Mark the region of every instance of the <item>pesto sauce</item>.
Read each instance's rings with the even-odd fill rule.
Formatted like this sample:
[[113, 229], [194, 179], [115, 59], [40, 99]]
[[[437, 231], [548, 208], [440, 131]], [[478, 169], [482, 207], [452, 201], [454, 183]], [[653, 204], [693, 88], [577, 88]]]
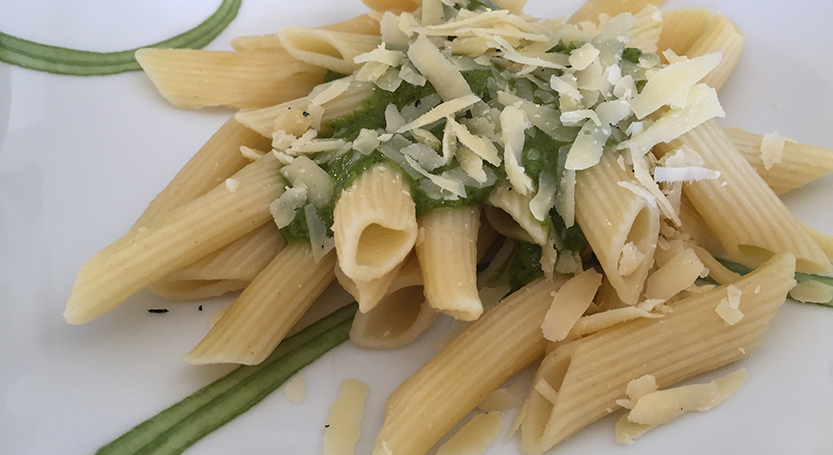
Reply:
[[[347, 141], [352, 141], [357, 137], [362, 128], [377, 130], [386, 128], [385, 109], [390, 104], [395, 104], [400, 111], [404, 107], [437, 92], [428, 82], [423, 86], [416, 86], [403, 81], [393, 93], [374, 87], [372, 95], [363, 101], [361, 108], [354, 112], [323, 123], [319, 137], [343, 138]], [[334, 197], [328, 205], [317, 209], [317, 213], [328, 229], [328, 234], [332, 236], [333, 210], [341, 192], [349, 186], [362, 172], [379, 163], [386, 163], [399, 170], [400, 166], [377, 151], [364, 155], [354, 150], [350, 150], [323, 167], [334, 181], [335, 185]], [[412, 197], [415, 203], [417, 216], [421, 216], [439, 207], [453, 207], [466, 206], [481, 202], [488, 198], [493, 186], [484, 188], [466, 187], [467, 197], [454, 200], [438, 200], [430, 198], [420, 186], [421, 179], [413, 179], [407, 173], [401, 172], [410, 185]], [[288, 243], [309, 242], [309, 233], [304, 211], [299, 209], [292, 222], [279, 231]], [[488, 84], [492, 74], [490, 69], [461, 72], [475, 94], [488, 102], [489, 96]], [[435, 134], [441, 137], [443, 124], [431, 128]]]
[[549, 173], [556, 185], [560, 184], [562, 171], [559, 171], [559, 149], [568, 143], [557, 141], [536, 127], [532, 126], [526, 131], [522, 156], [522, 162], [526, 174], [530, 176], [534, 182], [538, 182], [540, 177], [543, 172]]
[[509, 294], [513, 293], [527, 284], [539, 277], [543, 275], [540, 262], [542, 255], [542, 247], [536, 244], [521, 241], [517, 241], [514, 256], [507, 270], [509, 284], [511, 288]]

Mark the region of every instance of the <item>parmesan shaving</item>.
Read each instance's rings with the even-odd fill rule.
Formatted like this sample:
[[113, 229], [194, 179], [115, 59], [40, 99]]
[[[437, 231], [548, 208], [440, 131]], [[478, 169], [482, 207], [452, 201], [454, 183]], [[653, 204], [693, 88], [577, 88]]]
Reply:
[[481, 99], [474, 94], [470, 94], [463, 97], [444, 102], [435, 107], [415, 120], [399, 128], [397, 132], [402, 133], [431, 124], [445, 117], [452, 116], [459, 111], [463, 110], [476, 103]]
[[298, 374], [291, 379], [284, 387], [284, 392], [289, 401], [296, 404], [302, 402], [305, 398], [306, 393], [305, 378], [302, 374]]
[[447, 441], [437, 449], [436, 455], [482, 455], [492, 444], [497, 437], [503, 424], [503, 414], [497, 411], [480, 414], [475, 416], [459, 430]]
[[833, 301], [833, 286], [817, 281], [811, 280], [798, 283], [789, 293], [790, 297], [798, 301], [808, 303], [821, 303], [826, 304]]
[[698, 167], [691, 166], [683, 167], [661, 167], [659, 166], [654, 169], [654, 181], [659, 183], [668, 182], [684, 182], [688, 183], [703, 180], [714, 180], [719, 178], [721, 174], [719, 171]]
[[599, 57], [600, 51], [590, 43], [586, 43], [581, 47], [570, 53], [569, 60], [570, 66], [575, 70], [579, 71], [585, 69]]
[[359, 134], [352, 144], [353, 148], [363, 154], [368, 155], [379, 147], [380, 142], [379, 137], [376, 131], [364, 128], [362, 128]]
[[307, 157], [302, 156], [294, 159], [292, 163], [282, 168], [279, 172], [294, 186], [299, 186], [299, 181], [307, 190], [307, 196], [312, 203], [317, 207], [322, 207], [327, 205], [333, 197], [334, 191], [334, 184], [329, 175], [320, 167]]
[[439, 175], [430, 174], [424, 169], [412, 158], [404, 154], [404, 158], [409, 165], [420, 174], [430, 180], [434, 184], [454, 196], [453, 199], [462, 198], [466, 197], [465, 189], [462, 183]]
[[636, 318], [660, 318], [664, 316], [660, 314], [654, 314], [643, 309], [632, 307], [625, 307], [605, 311], [582, 317], [576, 323], [570, 332], [569, 338], [579, 338]]
[[[361, 436], [361, 422], [364, 412], [365, 401], [369, 390], [367, 385], [355, 379], [346, 379], [341, 382], [338, 397], [330, 410], [324, 429], [323, 442], [323, 455], [352, 455], [356, 444]], [[390, 448], [386, 449], [390, 454]]]
[[283, 228], [290, 224], [294, 219], [297, 213], [307, 202], [307, 190], [305, 186], [301, 185], [300, 186], [289, 188], [274, 201], [270, 205], [269, 209], [278, 228]]
[[696, 384], [672, 388], [654, 392], [641, 397], [627, 416], [629, 421], [643, 425], [661, 425], [671, 421], [688, 411], [706, 411], [712, 409], [730, 397], [745, 381], [749, 372], [745, 369], [740, 369], [734, 372], [706, 384]]
[[311, 104], [320, 106], [334, 99], [346, 91], [347, 91], [350, 86], [350, 82], [349, 78], [345, 78], [336, 80], [330, 83], [328, 87], [313, 97], [310, 102]]
[[305, 217], [309, 233], [310, 243], [314, 262], [317, 263], [334, 249], [334, 239], [328, 236], [327, 228], [313, 205], [309, 204], [304, 207]]
[[233, 193], [236, 191], [240, 183], [239, 180], [232, 178], [227, 178], [225, 181], [225, 185], [228, 190]]
[[656, 197], [649, 191], [645, 188], [637, 185], [631, 182], [625, 181], [621, 181], [617, 183], [617, 185], [626, 189], [641, 197], [652, 207], [657, 207]]
[[407, 53], [410, 60], [419, 71], [433, 86], [443, 100], [449, 101], [466, 97], [472, 95], [470, 87], [460, 72], [440, 51], [426, 36], [420, 35], [410, 46]]
[[772, 166], [781, 162], [783, 154], [786, 138], [775, 132], [772, 133], [767, 133], [763, 135], [760, 148], [762, 161], [766, 170], [770, 170]]
[[242, 156], [250, 160], [255, 161], [266, 153], [264, 153], [253, 149], [242, 144], [239, 149]]
[[622, 276], [628, 276], [635, 272], [643, 262], [645, 259], [645, 254], [641, 252], [635, 244], [632, 241], [625, 244], [620, 254], [620, 257], [618, 263], [618, 273]]
[[389, 133], [399, 132], [399, 131], [406, 123], [403, 117], [397, 108], [395, 104], [388, 104], [385, 109], [386, 131]]
[[585, 312], [590, 305], [601, 283], [602, 275], [591, 268], [568, 280], [556, 293], [542, 325], [544, 337], [551, 341], [560, 341], [566, 337], [574, 325]]
[[458, 141], [470, 149], [482, 158], [495, 166], [500, 165], [501, 160], [496, 149], [491, 141], [486, 138], [472, 134], [467, 127], [457, 122], [449, 115], [446, 120]]

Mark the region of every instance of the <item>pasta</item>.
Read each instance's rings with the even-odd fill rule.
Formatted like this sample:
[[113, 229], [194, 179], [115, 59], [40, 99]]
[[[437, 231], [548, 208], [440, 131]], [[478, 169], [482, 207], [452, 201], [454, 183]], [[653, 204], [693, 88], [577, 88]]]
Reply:
[[[241, 294], [219, 314], [205, 338], [184, 359], [189, 364], [232, 363], [254, 365], [267, 358], [335, 278], [359, 303], [349, 339], [368, 349], [394, 349], [412, 342], [443, 313], [456, 319], [452, 333], [467, 327], [389, 397], [373, 455], [425, 454], [489, 393], [522, 368], [544, 357], [518, 421], [523, 453], [542, 453], [620, 405], [630, 381], [651, 374], [662, 387], [744, 357], [755, 345], [794, 284], [794, 272], [830, 273], [830, 237], [799, 222], [775, 195], [823, 175], [808, 163], [827, 156], [822, 149], [794, 144], [773, 168], [761, 137], [719, 127], [714, 119], [725, 115], [716, 95], [736, 66], [746, 39], [729, 18], [699, 9], [660, 14], [652, 1], [590, 1], [568, 21], [539, 20], [521, 13], [523, 2], [469, 2], [369, 1], [375, 12], [321, 28], [286, 27], [274, 35], [239, 38], [232, 53], [194, 55], [219, 67], [271, 64], [263, 79], [285, 85], [276, 96], [252, 81], [239, 85], [244, 95], [220, 81], [221, 96], [212, 98], [211, 88], [158, 77], [179, 54], [148, 50], [139, 54], [155, 84], [181, 108], [216, 104], [248, 108], [238, 112], [169, 185], [127, 235], [94, 257], [80, 272], [65, 314], [68, 323], [87, 323], [145, 287], [171, 299], [197, 298], [242, 289]], [[716, 260], [724, 253], [755, 270], [743, 278]], [[483, 235], [481, 217], [509, 240], [487, 253], [496, 234]], [[183, 86], [209, 98], [191, 106], [193, 94], [175, 100]], [[491, 263], [478, 275], [478, 261], [485, 255]]]

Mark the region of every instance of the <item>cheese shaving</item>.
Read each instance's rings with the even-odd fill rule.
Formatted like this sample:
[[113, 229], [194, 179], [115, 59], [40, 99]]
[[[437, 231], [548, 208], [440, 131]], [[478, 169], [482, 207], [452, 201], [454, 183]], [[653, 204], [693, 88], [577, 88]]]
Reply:
[[403, 133], [413, 129], [422, 127], [428, 125], [446, 117], [451, 116], [464, 109], [465, 109], [481, 100], [474, 93], [463, 97], [444, 102], [435, 107], [415, 120], [399, 128], [396, 132]]
[[591, 268], [568, 280], [556, 293], [542, 325], [544, 337], [551, 341], [559, 341], [565, 339], [573, 326], [585, 312], [590, 305], [601, 283], [602, 275]]
[[485, 453], [497, 437], [503, 425], [503, 414], [498, 411], [494, 411], [477, 415], [474, 417], [459, 430], [448, 440], [437, 449], [436, 455], [479, 455]]
[[688, 183], [703, 180], [714, 180], [719, 178], [721, 174], [719, 171], [698, 167], [689, 166], [687, 167], [661, 167], [659, 166], [654, 169], [654, 181], [659, 183], [668, 182], [684, 182]]
[[569, 338], [579, 338], [605, 329], [630, 320], [638, 318], [660, 318], [664, 316], [660, 314], [655, 314], [640, 308], [632, 307], [625, 307], [605, 311], [582, 317], [576, 323], [570, 331]]
[[766, 170], [770, 170], [774, 165], [780, 163], [782, 159], [786, 138], [775, 132], [772, 133], [767, 133], [763, 135], [760, 148], [762, 161]]
[[365, 401], [369, 390], [367, 385], [355, 379], [346, 379], [341, 382], [338, 397], [330, 410], [325, 425], [323, 439], [323, 455], [352, 455], [356, 444], [361, 436], [361, 422], [364, 412]]
[[833, 301], [833, 286], [817, 281], [811, 280], [810, 280], [797, 283], [789, 293], [790, 297], [798, 301], [808, 303], [821, 303], [826, 304]]
[[645, 254], [641, 252], [635, 244], [632, 241], [625, 244], [620, 254], [620, 257], [618, 263], [618, 273], [622, 276], [628, 276], [635, 272], [643, 262], [645, 259]]
[[310, 100], [311, 104], [320, 106], [334, 99], [346, 91], [347, 91], [350, 86], [350, 82], [349, 78], [345, 78], [336, 80], [330, 83], [327, 88], [321, 91]]

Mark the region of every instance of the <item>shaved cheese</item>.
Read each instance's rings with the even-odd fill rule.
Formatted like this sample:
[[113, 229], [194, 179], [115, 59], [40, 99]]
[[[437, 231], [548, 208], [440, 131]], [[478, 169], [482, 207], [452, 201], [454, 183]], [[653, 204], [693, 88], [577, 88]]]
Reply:
[[661, 425], [671, 421], [688, 411], [707, 411], [717, 406], [733, 394], [745, 382], [749, 372], [745, 369], [740, 369], [734, 372], [706, 384], [695, 384], [667, 389], [654, 392], [641, 397], [634, 408], [627, 416], [629, 421], [644, 425]]
[[721, 300], [715, 309], [715, 311], [728, 325], [733, 325], [740, 321], [745, 315], [739, 308], [735, 307], [733, 308], [730, 300], [728, 297]]
[[487, 411], [498, 411], [520, 406], [522, 404], [522, 400], [516, 397], [517, 392], [513, 392], [510, 388], [500, 388], [493, 391], [480, 402], [477, 407], [482, 410]]
[[485, 171], [482, 158], [467, 147], [463, 146], [456, 149], [456, 156], [461, 168], [474, 180], [480, 183], [486, 182], [488, 177]]
[[[604, 146], [611, 132], [610, 126], [600, 126], [596, 123], [592, 122], [586, 122], [582, 127], [575, 141], [570, 148], [566, 159], [565, 168], [569, 170], [584, 170], [597, 164], [600, 160], [604, 150]], [[564, 117], [562, 113], [562, 122]], [[598, 121], [597, 117], [594, 121]]]
[[251, 148], [244, 145], [241, 145], [239, 148], [240, 154], [245, 158], [253, 161], [263, 156], [265, 153]]
[[660, 314], [655, 314], [640, 308], [634, 307], [625, 307], [605, 311], [586, 316], [579, 319], [571, 330], [569, 338], [579, 338], [636, 318], [660, 318], [664, 316]]
[[385, 73], [375, 80], [375, 84], [380, 88], [387, 91], [392, 92], [396, 91], [402, 83], [402, 79], [399, 75], [397, 68], [390, 67], [386, 69]]
[[312, 204], [308, 204], [304, 208], [306, 222], [308, 229], [312, 253], [315, 263], [318, 263], [322, 258], [333, 250], [334, 246], [334, 239], [328, 236], [328, 229]]
[[825, 304], [833, 301], [833, 286], [818, 281], [808, 280], [795, 285], [789, 294], [791, 298], [798, 301], [808, 303], [823, 303]]
[[639, 378], [632, 380], [627, 384], [625, 394], [631, 402], [636, 403], [639, 399], [648, 394], [657, 391], [658, 389], [655, 376], [647, 374]]
[[481, 136], [475, 136], [463, 125], [455, 121], [453, 118], [450, 117], [446, 120], [455, 136], [461, 143], [482, 158], [494, 165], [499, 165], [501, 161], [496, 148], [490, 140]]
[[410, 130], [428, 125], [448, 116], [452, 116], [456, 113], [480, 101], [480, 99], [476, 94], [471, 94], [463, 97], [444, 102], [433, 108], [429, 111], [413, 121], [399, 128], [398, 133], [402, 133]]
[[633, 166], [634, 175], [637, 179], [656, 199], [661, 212], [666, 217], [672, 220], [678, 226], [682, 225], [678, 214], [675, 210], [673, 206], [658, 186], [651, 176], [648, 170], [648, 165], [644, 156], [635, 155], [631, 149], [631, 159]]
[[427, 79], [417, 71], [415, 67], [409, 61], [405, 61], [402, 65], [399, 72], [399, 77], [406, 82], [416, 86], [424, 86], [427, 81]]
[[322, 207], [327, 205], [333, 197], [334, 189], [334, 183], [328, 174], [320, 167], [307, 157], [302, 156], [296, 158], [292, 163], [284, 167], [280, 170], [281, 174], [294, 186], [299, 186], [299, 182], [303, 184], [307, 190], [307, 196], [312, 203], [317, 207]]
[[597, 116], [602, 125], [615, 125], [630, 115], [630, 104], [625, 100], [613, 100], [600, 103], [595, 109]]
[[627, 147], [642, 155], [658, 143], [670, 141], [689, 131], [712, 118], [725, 116], [725, 113], [719, 103], [716, 92], [710, 87], [700, 84], [689, 89], [688, 101], [685, 108], [679, 109], [672, 109], [664, 114], [641, 134], [619, 145], [620, 150]]
[[774, 164], [780, 163], [782, 159], [784, 147], [786, 139], [776, 132], [771, 133], [767, 133], [763, 135], [760, 148], [762, 161], [766, 170], [770, 170]]
[[310, 141], [296, 141], [290, 148], [286, 149], [285, 153], [293, 156], [297, 156], [315, 154], [325, 152], [337, 151], [344, 147], [347, 143], [342, 139], [317, 139]]
[[339, 79], [332, 82], [323, 90], [313, 97], [310, 102], [311, 104], [320, 106], [334, 99], [346, 91], [350, 86], [350, 78], [342, 78], [344, 79]]
[[579, 101], [583, 98], [577, 87], [577, 82], [575, 76], [571, 74], [565, 74], [560, 77], [553, 75], [550, 80], [550, 85], [553, 90], [562, 95], [568, 96]]
[[565, 65], [559, 62], [546, 58], [542, 55], [537, 57], [525, 56], [516, 51], [508, 41], [502, 37], [498, 36], [494, 36], [493, 41], [497, 48], [502, 51], [502, 57], [510, 61], [534, 67], [550, 68], [555, 69], [566, 69]]
[[338, 397], [330, 410], [325, 425], [323, 439], [323, 455], [352, 455], [356, 444], [361, 436], [361, 422], [364, 412], [365, 401], [369, 390], [367, 385], [355, 379], [346, 379], [341, 382]]
[[411, 144], [401, 150], [403, 154], [415, 160], [421, 167], [430, 172], [439, 167], [443, 166], [445, 163], [444, 159], [432, 148], [420, 143], [414, 143], [416, 144]]
[[284, 193], [271, 203], [269, 209], [278, 228], [282, 228], [290, 224], [294, 219], [298, 210], [302, 208], [307, 203], [307, 190], [305, 186], [300, 186], [287, 189]]
[[421, 128], [417, 128], [410, 131], [416, 141], [431, 148], [433, 150], [440, 150], [442, 147], [442, 143], [434, 134], [427, 130]]
[[[575, 188], [576, 182], [575, 171], [567, 169], [562, 176], [561, 187], [557, 193], [555, 206], [557, 211], [564, 221], [567, 228], [573, 226], [575, 219]], [[562, 153], [564, 147], [558, 152]]]
[[293, 403], [301, 403], [305, 398], [306, 391], [305, 382], [305, 378], [302, 374], [298, 374], [287, 383], [284, 388], [284, 392], [287, 398]]
[[375, 61], [369, 61], [363, 65], [359, 71], [354, 74], [357, 81], [368, 82], [374, 82], [384, 75], [390, 68], [390, 66], [384, 63]]
[[647, 299], [656, 299], [667, 300], [676, 295], [693, 284], [701, 275], [705, 267], [696, 254], [693, 249], [688, 248], [676, 255], [669, 261], [656, 270], [646, 281], [645, 295]]
[[579, 252], [575, 251], [565, 250], [560, 254], [559, 254], [556, 261], [555, 270], [557, 273], [565, 275], [574, 274], [582, 270], [582, 260]]
[[386, 127], [386, 131], [390, 133], [398, 132], [405, 124], [405, 120], [404, 119], [395, 105], [391, 103], [386, 106], [385, 113]]
[[654, 180], [659, 183], [664, 182], [690, 182], [702, 180], [711, 180], [718, 179], [721, 175], [719, 171], [698, 167], [688, 166], [690, 167], [658, 167], [654, 168]]
[[592, 120], [595, 125], [601, 126], [602, 124], [596, 112], [590, 109], [579, 109], [581, 110], [565, 111], [561, 113], [560, 119], [563, 124], [569, 126], [576, 126], [588, 119]]
[[500, 119], [503, 143], [504, 143], [504, 157], [507, 176], [514, 189], [521, 195], [527, 195], [533, 188], [533, 183], [530, 177], [526, 175], [520, 162], [522, 154], [525, 135], [524, 132], [529, 124], [522, 110], [512, 106], [506, 106], [500, 114]]
[[481, 455], [490, 447], [498, 435], [503, 424], [503, 414], [497, 411], [480, 414], [475, 416], [459, 430], [447, 441], [437, 449], [436, 455]]
[[470, 87], [460, 72], [439, 50], [426, 36], [420, 35], [410, 46], [407, 53], [410, 60], [419, 71], [433, 86], [443, 100], [450, 101], [472, 95]]
[[429, 179], [434, 184], [440, 188], [450, 193], [454, 196], [453, 199], [462, 198], [466, 197], [465, 189], [462, 183], [439, 175], [430, 174], [418, 164], [415, 160], [408, 156], [404, 155], [406, 162], [421, 175]]
[[741, 289], [735, 286], [730, 284], [727, 288], [727, 298], [730, 309], [738, 309], [740, 304], [740, 300], [742, 293]]
[[[454, 156], [456, 155], [458, 146], [457, 139], [454, 133], [452, 122], [446, 121], [443, 131], [442, 144], [442, 155], [446, 164], [449, 164]], [[461, 162], [461, 166], [463, 166], [462, 160]]]
[[569, 57], [570, 66], [575, 70], [584, 70], [599, 57], [600, 51], [590, 43], [586, 43], [579, 48], [572, 51]]
[[619, 186], [629, 190], [635, 194], [641, 197], [652, 207], [657, 207], [656, 197], [649, 191], [645, 188], [628, 181], [621, 181], [616, 183]]
[[227, 178], [225, 181], [225, 185], [228, 190], [233, 193], [236, 191], [240, 183], [239, 180], [231, 178]]
[[626, 75], [617, 81], [612, 83], [614, 84], [613, 91], [614, 96], [620, 99], [626, 100], [630, 100], [638, 94], [635, 82], [631, 75]]
[[385, 11], [380, 20], [380, 34], [384, 43], [394, 49], [406, 50], [409, 44], [409, 37], [399, 27], [400, 20], [399, 16], [389, 11]]
[[585, 312], [590, 305], [601, 283], [602, 275], [591, 268], [568, 280], [556, 293], [542, 325], [543, 334], [546, 339], [552, 341], [560, 341], [566, 337], [574, 325]]
[[668, 104], [673, 100], [684, 95], [688, 90], [715, 68], [721, 62], [722, 54], [718, 53], [709, 54], [669, 65], [656, 72], [648, 81], [641, 93], [635, 96], [631, 103], [631, 108], [636, 116], [641, 119], [654, 112], [661, 107]]
[[377, 132], [373, 130], [362, 128], [359, 133], [359, 134], [352, 144], [354, 149], [365, 155], [369, 154], [379, 147], [380, 141]]
[[618, 263], [618, 273], [622, 276], [628, 276], [635, 272], [643, 262], [645, 259], [645, 254], [641, 252], [632, 241], [625, 244], [620, 254], [620, 257]]
[[561, 123], [559, 111], [551, 107], [543, 105], [539, 105], [504, 91], [498, 91], [498, 101], [505, 106], [514, 106], [522, 110], [531, 124], [540, 129], [549, 136], [561, 142], [571, 142], [576, 138], [577, 129], [570, 127], [566, 127]]
[[550, 210], [555, 203], [557, 187], [555, 182], [548, 172], [542, 172], [539, 178], [538, 190], [536, 194], [529, 203], [530, 211], [537, 220], [544, 221], [548, 216]]
[[386, 49], [386, 45], [383, 41], [378, 47], [366, 53], [357, 55], [354, 59], [354, 63], [365, 63], [371, 61], [383, 63], [389, 66], [395, 67], [400, 65], [405, 56], [401, 51], [391, 50]]
[[550, 281], [553, 280], [556, 264], [559, 256], [555, 244], [557, 238], [558, 237], [551, 232], [546, 243], [542, 247], [542, 254], [539, 262], [545, 278]]

